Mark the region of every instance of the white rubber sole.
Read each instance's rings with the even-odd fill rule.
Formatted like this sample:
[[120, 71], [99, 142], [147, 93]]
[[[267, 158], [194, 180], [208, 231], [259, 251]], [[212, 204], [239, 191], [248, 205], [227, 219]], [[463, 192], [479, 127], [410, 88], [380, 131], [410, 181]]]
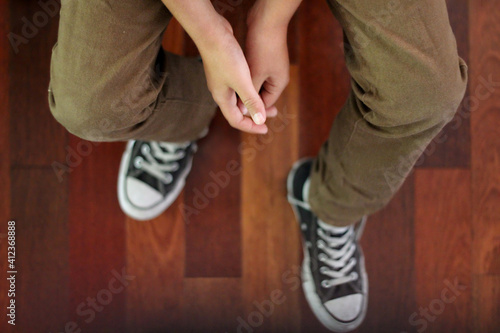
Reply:
[[[318, 296], [310, 267], [310, 257], [305, 243], [303, 238], [301, 236], [304, 256], [301, 273], [303, 290], [307, 301], [311, 309], [319, 321], [328, 329], [335, 332], [349, 332], [359, 327], [365, 318], [367, 310], [368, 298], [368, 279], [364, 263], [364, 256], [361, 248], [359, 248], [360, 256], [361, 274], [364, 282], [363, 286], [364, 300], [360, 316], [359, 316], [353, 321], [349, 323], [340, 322], [333, 317], [323, 305], [321, 300]], [[293, 196], [293, 177], [297, 169], [304, 161], [310, 158], [304, 158], [295, 162], [287, 178], [287, 194]], [[299, 213], [294, 204], [290, 203], [297, 222], [300, 224]], [[364, 227], [365, 217], [361, 225]]]
[[118, 181], [118, 201], [123, 212], [133, 219], [141, 221], [149, 220], [157, 217], [163, 213], [178, 197], [185, 185], [185, 180], [191, 169], [192, 165], [192, 155], [183, 172], [179, 175], [180, 179], [169, 194], [159, 203], [153, 207], [148, 209], [142, 209], [135, 206], [127, 199], [125, 188], [126, 181], [125, 177], [132, 149], [133, 141], [128, 141], [126, 148], [121, 160]]

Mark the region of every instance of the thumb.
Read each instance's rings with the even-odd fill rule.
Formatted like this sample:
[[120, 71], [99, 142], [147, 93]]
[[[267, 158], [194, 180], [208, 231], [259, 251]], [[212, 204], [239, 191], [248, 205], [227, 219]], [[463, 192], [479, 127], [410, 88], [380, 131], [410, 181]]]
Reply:
[[265, 123], [266, 119], [266, 112], [264, 104], [260, 96], [255, 89], [250, 79], [249, 82], [244, 85], [238, 90], [236, 91], [242, 102], [242, 110], [241, 110], [243, 114], [249, 113], [256, 125], [260, 125]]

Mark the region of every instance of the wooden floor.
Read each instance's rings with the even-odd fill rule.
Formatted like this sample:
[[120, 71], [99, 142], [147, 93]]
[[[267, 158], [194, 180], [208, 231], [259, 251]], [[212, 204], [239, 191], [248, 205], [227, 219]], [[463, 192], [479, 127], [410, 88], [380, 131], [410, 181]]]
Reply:
[[[42, 10], [36, 0], [0, 2], [0, 174], [0, 272], [0, 332], [81, 332], [132, 332], [326, 332], [311, 314], [299, 284], [300, 247], [298, 231], [285, 197], [285, 178], [292, 163], [299, 157], [315, 154], [327, 135], [331, 123], [346, 97], [350, 85], [341, 50], [342, 31], [322, 0], [306, 0], [290, 26], [291, 82], [279, 104], [282, 116], [272, 122], [270, 134], [261, 138], [239, 133], [229, 127], [219, 114], [212, 124], [210, 135], [202, 140], [183, 194], [165, 214], [152, 221], [139, 223], [123, 216], [116, 199], [116, 178], [124, 143], [91, 144], [68, 134], [51, 116], [46, 103], [50, 53], [57, 36], [57, 17], [52, 18], [14, 52], [6, 37], [10, 31], [21, 36], [25, 17], [30, 20]], [[368, 316], [358, 332], [500, 332], [500, 85], [485, 86], [486, 81], [500, 82], [500, 3], [496, 0], [449, 0], [449, 10], [461, 54], [469, 64], [470, 82], [467, 96], [455, 120], [424, 154], [417, 168], [388, 206], [370, 218], [362, 241], [370, 282]], [[17, 221], [16, 327], [6, 323], [7, 289], [6, 236], [8, 219]], [[170, 25], [164, 47], [188, 55], [197, 52], [176, 23]], [[244, 34], [244, 14], [253, 1], [244, 1], [236, 8], [228, 7], [226, 13], [242, 42]], [[225, 184], [213, 180], [228, 168], [238, 169]], [[67, 172], [58, 178], [53, 169], [54, 161], [68, 166]], [[97, 298], [95, 309], [88, 303]], [[269, 307], [271, 300], [280, 302]]]

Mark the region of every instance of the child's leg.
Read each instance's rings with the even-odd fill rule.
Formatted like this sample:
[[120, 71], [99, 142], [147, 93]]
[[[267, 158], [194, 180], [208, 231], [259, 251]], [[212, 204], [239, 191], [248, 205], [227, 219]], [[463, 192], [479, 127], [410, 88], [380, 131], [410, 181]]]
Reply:
[[217, 107], [207, 89], [202, 63], [196, 59], [189, 59], [164, 52], [161, 47], [162, 37], [168, 23], [172, 16], [160, 0], [73, 0], [62, 2], [58, 40], [52, 55], [49, 103], [54, 117], [71, 132], [83, 138], [98, 141], [115, 141], [133, 139], [168, 141], [183, 141], [196, 139], [202, 130], [207, 127]]
[[465, 92], [467, 77], [467, 67], [457, 54], [456, 42], [449, 23], [445, 1], [429, 0], [392, 1], [380, 0], [330, 0], [331, 9], [343, 27], [345, 35], [346, 62], [352, 78], [352, 90], [349, 98], [334, 123], [328, 140], [322, 148], [312, 171], [310, 201], [313, 210], [322, 220], [338, 225], [346, 225], [352, 223], [384, 206], [399, 188], [423, 150], [453, 116]]

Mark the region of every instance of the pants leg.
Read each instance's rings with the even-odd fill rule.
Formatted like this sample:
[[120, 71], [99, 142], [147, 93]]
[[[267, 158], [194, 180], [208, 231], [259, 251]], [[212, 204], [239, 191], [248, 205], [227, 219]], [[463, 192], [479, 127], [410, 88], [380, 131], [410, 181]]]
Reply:
[[450, 26], [445, 0], [328, 0], [330, 7], [344, 29], [346, 63], [352, 78], [350, 96], [333, 124], [329, 138], [322, 147], [315, 162], [311, 176], [310, 203], [313, 211], [324, 221], [340, 226], [350, 224], [386, 205], [404, 181], [423, 150], [453, 116], [465, 92], [467, 79], [467, 67], [457, 54], [456, 42]]
[[49, 105], [54, 117], [73, 134], [92, 141], [119, 141], [133, 139], [168, 141], [180, 141], [193, 140], [208, 125], [216, 110], [216, 106], [207, 87], [203, 67], [200, 61], [164, 52], [161, 46], [163, 34], [172, 16], [160, 0], [62, 0], [58, 39], [53, 51], [51, 65], [51, 78], [49, 90]]

